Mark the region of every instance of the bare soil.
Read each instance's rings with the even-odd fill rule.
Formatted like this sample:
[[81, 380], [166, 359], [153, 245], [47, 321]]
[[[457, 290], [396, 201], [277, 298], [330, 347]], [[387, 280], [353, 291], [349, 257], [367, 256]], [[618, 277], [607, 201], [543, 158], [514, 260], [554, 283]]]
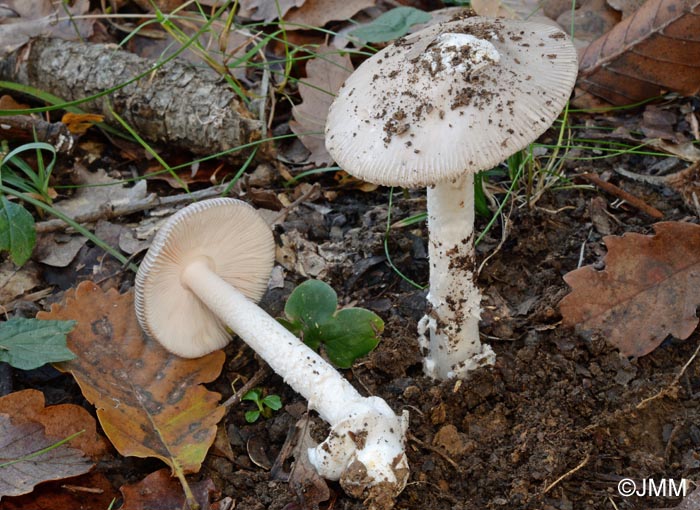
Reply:
[[[696, 362], [689, 365], [676, 385], [674, 379], [695, 351], [700, 337], [697, 332], [684, 342], [669, 339], [651, 355], [635, 360], [626, 359], [599, 337], [588, 341], [561, 325], [557, 302], [569, 291], [561, 276], [577, 267], [583, 249], [582, 263], [600, 263], [605, 250], [601, 235], [592, 224], [590, 202], [599, 194], [594, 191], [561, 191], [550, 194], [533, 208], [515, 209], [510, 217], [511, 230], [499, 252], [489, 260], [478, 278], [484, 293], [481, 333], [497, 352], [497, 365], [475, 371], [468, 380], [436, 382], [423, 376], [416, 338], [416, 323], [425, 311], [425, 292], [411, 287], [391, 269], [382, 255], [388, 193], [348, 194], [328, 206], [333, 210], [320, 219], [303, 206], [292, 214], [287, 223], [292, 229], [304, 224], [307, 237], [322, 247], [337, 213], [347, 218], [343, 228], [348, 255], [330, 267], [326, 279], [337, 289], [342, 304], [352, 303], [375, 310], [387, 323], [380, 347], [345, 374], [363, 393], [381, 395], [397, 411], [410, 411], [409, 459], [413, 471], [408, 485], [395, 504], [398, 509], [640, 509], [676, 506], [679, 500], [650, 497], [620, 497], [617, 488], [619, 480], [698, 479], [700, 464], [699, 406], [700, 374]], [[236, 499], [242, 510], [304, 508], [303, 502], [281, 481], [276, 482], [239, 450], [239, 465], [212, 464], [224, 493]], [[254, 435], [269, 459], [275, 459], [286, 437], [286, 427], [294, 420], [282, 413], [259, 425], [245, 425], [239, 408], [228, 417], [229, 432], [240, 438], [239, 449]], [[426, 233], [424, 229], [392, 231], [390, 248], [395, 264], [415, 281], [427, 281]], [[668, 219], [689, 219], [677, 197], [663, 197], [662, 190], [617, 182], [665, 212]], [[611, 210], [613, 234], [635, 231], [648, 232], [653, 221], [632, 210]], [[395, 202], [393, 217], [404, 217], [421, 209], [420, 193], [412, 193], [408, 199]], [[349, 499], [333, 483], [334, 499], [320, 508], [365, 509], [362, 502]], [[264, 386], [292, 406], [300, 400], [275, 377], [268, 378]], [[265, 307], [281, 314], [283, 298], [294, 285], [267, 295]], [[486, 238], [479, 255], [486, 256], [498, 243], [500, 233], [497, 227]]]

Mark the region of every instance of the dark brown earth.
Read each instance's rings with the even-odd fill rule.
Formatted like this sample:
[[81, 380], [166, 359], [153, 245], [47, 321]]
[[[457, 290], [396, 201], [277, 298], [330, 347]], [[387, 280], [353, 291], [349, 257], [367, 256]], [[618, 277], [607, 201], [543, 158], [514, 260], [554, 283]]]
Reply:
[[[574, 189], [550, 190], [531, 208], [518, 201], [507, 207], [509, 231], [501, 248], [498, 221], [478, 248], [479, 262], [493, 253], [477, 280], [484, 293], [481, 333], [497, 353], [496, 365], [473, 372], [468, 380], [437, 383], [423, 376], [415, 326], [425, 309], [425, 292], [412, 287], [392, 270], [385, 257], [383, 243], [388, 207], [388, 189], [368, 193], [340, 188], [333, 202], [322, 197], [294, 209], [276, 232], [277, 239], [294, 232], [311, 243], [298, 257], [310, 256], [309, 250], [328, 254], [321, 276], [337, 290], [341, 305], [365, 306], [382, 316], [387, 326], [377, 350], [343, 374], [363, 393], [382, 396], [396, 411], [410, 411], [410, 432], [407, 450], [412, 471], [408, 485], [396, 502], [396, 509], [531, 509], [554, 510], [643, 509], [675, 507], [679, 500], [648, 497], [621, 498], [616, 488], [620, 479], [700, 479], [700, 366], [696, 360], [684, 368], [700, 342], [698, 331], [685, 341], [670, 339], [643, 359], [627, 360], [600, 337], [587, 341], [562, 326], [557, 304], [568, 290], [561, 276], [577, 267], [583, 247], [583, 264], [600, 264], [605, 252], [601, 231], [618, 235], [630, 231], [649, 233], [654, 220], [628, 207], [612, 208], [614, 198], [591, 189]], [[234, 455], [233, 462], [211, 452], [196, 479], [211, 477], [222, 496], [233, 498], [237, 510], [289, 510], [305, 508], [305, 496], [271, 474], [270, 467], [283, 449], [289, 430], [305, 410], [305, 402], [272, 374], [259, 385], [267, 392], [280, 395], [286, 407], [269, 418], [250, 425], [243, 418], [249, 402], [233, 407], [224, 422]], [[427, 232], [424, 224], [390, 231], [389, 248], [394, 264], [412, 280], [427, 282]], [[583, 171], [595, 171], [664, 212], [666, 220], [699, 221], [676, 194], [668, 189], [622, 180], [610, 172], [611, 165], [603, 160], [589, 162]], [[212, 387], [229, 397], [232, 381], [251, 378], [263, 365], [237, 339], [228, 347], [225, 373]], [[16, 388], [37, 387], [47, 392], [49, 403], [83, 400], [71, 378], [36, 372], [17, 373]], [[153, 460], [119, 459], [99, 466], [116, 484], [139, 480], [162, 465]], [[271, 314], [281, 315], [285, 297], [307, 277], [287, 270], [283, 288], [271, 289], [261, 303]], [[396, 193], [391, 220], [402, 219], [425, 209], [424, 192]], [[336, 483], [330, 483], [332, 497], [318, 508], [352, 510], [366, 508], [361, 501], [347, 497]], [[661, 159], [650, 156], [619, 156], [614, 162], [641, 174]], [[316, 177], [323, 190], [336, 186], [330, 177]], [[567, 174], [574, 175], [581, 162], [568, 163]], [[122, 289], [132, 285], [131, 276], [125, 274]], [[494, 177], [492, 184], [508, 186], [502, 177]], [[480, 217], [477, 229], [482, 231], [488, 221]], [[324, 425], [315, 418], [321, 436]], [[281, 179], [274, 185], [282, 192]]]

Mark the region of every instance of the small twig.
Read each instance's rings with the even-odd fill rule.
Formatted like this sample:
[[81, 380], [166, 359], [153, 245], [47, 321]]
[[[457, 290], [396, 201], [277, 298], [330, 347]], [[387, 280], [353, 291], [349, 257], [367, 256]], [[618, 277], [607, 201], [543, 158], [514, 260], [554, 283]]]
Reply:
[[657, 209], [649, 205], [642, 200], [614, 185], [601, 179], [598, 175], [591, 173], [586, 173], [579, 175], [583, 178], [607, 192], [625, 201], [636, 208], [655, 219], [660, 219], [664, 217], [663, 213]]
[[[124, 216], [162, 206], [171, 206], [195, 201], [220, 195], [227, 185], [218, 185], [206, 189], [197, 191], [187, 194], [182, 194], [163, 197], [159, 197], [155, 194], [151, 194], [145, 198], [127, 203], [121, 203], [114, 205], [109, 203], [98, 211], [96, 211], [82, 216], [78, 215], [72, 219], [78, 223], [93, 223], [102, 219], [109, 219], [121, 216]], [[69, 227], [61, 219], [53, 219], [36, 224], [36, 233], [42, 233], [51, 232]]]
[[242, 397], [249, 391], [261, 383], [269, 374], [269, 368], [265, 366], [257, 371], [241, 388], [222, 404], [223, 407], [229, 408], [240, 402]]
[[575, 467], [562, 475], [544, 489], [543, 494], [545, 494], [548, 492], [563, 480], [567, 478], [575, 473], [586, 465], [590, 459], [590, 454], [586, 454], [585, 458]]
[[583, 264], [583, 259], [584, 261], [586, 243], [588, 242], [593, 231], [593, 228], [591, 228], [588, 234], [586, 239], [582, 242], [580, 250], [579, 257], [577, 265], [577, 268], [580, 268]]
[[272, 219], [269, 225], [274, 225], [284, 221], [289, 213], [308, 198], [315, 193], [319, 191], [320, 187], [320, 183], [316, 183], [308, 188], [300, 197], [295, 200], [288, 206], [281, 210], [279, 214]]
[[679, 372], [674, 378], [672, 382], [667, 386], [652, 396], [645, 399], [640, 402], [635, 408], [639, 410], [644, 408], [650, 402], [659, 398], [667, 395], [676, 387], [684, 373], [690, 365], [695, 359], [700, 351], [700, 343], [689, 359], [684, 365]]

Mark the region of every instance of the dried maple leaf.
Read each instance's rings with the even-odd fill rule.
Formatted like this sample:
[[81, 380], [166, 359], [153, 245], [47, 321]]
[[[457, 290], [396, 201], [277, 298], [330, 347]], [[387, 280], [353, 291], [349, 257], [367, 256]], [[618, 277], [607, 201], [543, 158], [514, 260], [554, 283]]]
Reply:
[[202, 384], [213, 380], [220, 374], [225, 355], [219, 351], [198, 359], [183, 359], [169, 353], [158, 344], [144, 338], [135, 316], [132, 290], [123, 295], [114, 290], [104, 292], [92, 282], [83, 282], [75, 290], [66, 292], [64, 305], [53, 305], [50, 313], [40, 312], [38, 319], [73, 319], [79, 322], [68, 337], [67, 345], [78, 355], [76, 359], [55, 365], [61, 370], [72, 372], [84, 395], [97, 409], [97, 415], [105, 433], [119, 452], [125, 456], [155, 457], [164, 461], [183, 482], [185, 473], [197, 472], [216, 435], [216, 425], [226, 410], [217, 404], [221, 395], [205, 388]]
[[585, 335], [597, 330], [624, 355], [639, 357], [653, 351], [669, 334], [683, 340], [691, 335], [698, 324], [697, 309], [700, 304], [700, 226], [681, 222], [662, 222], [654, 225], [655, 235], [651, 236], [629, 233], [621, 237], [609, 236], [603, 238], [608, 250], [605, 260], [605, 269], [599, 271], [587, 265], [563, 276], [573, 291], [559, 303], [564, 325], [576, 327], [579, 332]]
[[341, 85], [352, 72], [352, 65], [347, 54], [342, 55], [328, 47], [319, 47], [317, 51], [319, 56], [307, 62], [306, 67], [307, 78], [299, 83], [299, 92], [303, 102], [293, 107], [293, 120], [289, 122], [292, 130], [311, 153], [307, 161], [319, 165], [328, 164], [333, 160], [325, 149], [324, 129], [329, 107]]
[[[697, 19], [700, 14], [700, 0], [648, 0], [635, 14], [625, 19], [604, 35], [589, 45], [580, 57], [578, 87], [614, 105], [629, 104], [656, 96], [668, 90], [691, 96], [700, 92], [700, 44]], [[591, 102], [586, 96], [576, 98], [576, 104], [583, 106]]]
[[83, 474], [90, 470], [93, 465], [80, 450], [65, 445], [55, 446], [62, 438], [55, 438], [47, 436], [42, 424], [22, 416], [10, 418], [8, 414], [0, 413], [0, 499], [5, 496], [18, 496], [32, 491], [35, 485], [50, 480], [58, 480]]

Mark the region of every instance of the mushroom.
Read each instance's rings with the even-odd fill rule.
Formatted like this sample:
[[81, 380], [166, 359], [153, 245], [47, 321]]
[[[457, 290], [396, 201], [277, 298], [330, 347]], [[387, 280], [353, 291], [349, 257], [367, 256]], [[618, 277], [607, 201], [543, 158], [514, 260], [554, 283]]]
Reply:
[[226, 326], [235, 332], [295, 390], [307, 399], [310, 405], [331, 427], [330, 435], [324, 442], [309, 451], [309, 459], [322, 477], [339, 481], [346, 491], [355, 496], [367, 495], [371, 498], [391, 499], [404, 488], [409, 473], [404, 444], [408, 415], [397, 416], [383, 399], [375, 396], [363, 397], [327, 362], [253, 302], [261, 297], [266, 288], [274, 260], [275, 246], [270, 228], [250, 205], [235, 199], [219, 198], [192, 204], [173, 215], [159, 231], [139, 269], [136, 279], [136, 314], [143, 331], [173, 353], [189, 358], [201, 356], [225, 346], [230, 338]]
[[419, 323], [420, 342], [425, 354], [424, 369], [427, 374], [438, 379], [461, 377], [478, 366], [494, 363], [495, 355], [491, 347], [480, 342], [478, 330], [481, 295], [475, 283], [474, 216], [473, 174], [497, 164], [532, 142], [552, 124], [569, 98], [577, 73], [577, 55], [566, 34], [556, 27], [516, 20], [473, 17], [434, 25], [400, 39], [362, 63], [346, 81], [331, 106], [326, 123], [326, 148], [338, 164], [353, 176], [377, 184], [408, 187], [427, 186], [430, 274], [429, 311]]

